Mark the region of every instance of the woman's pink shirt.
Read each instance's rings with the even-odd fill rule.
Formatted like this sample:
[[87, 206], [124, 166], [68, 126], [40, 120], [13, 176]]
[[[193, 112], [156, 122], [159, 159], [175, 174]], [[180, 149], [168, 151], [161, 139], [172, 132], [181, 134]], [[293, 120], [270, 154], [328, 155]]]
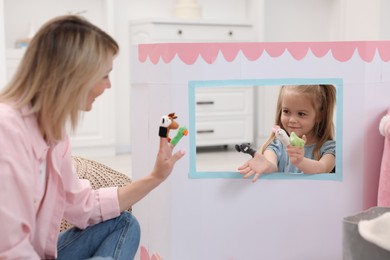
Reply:
[[[28, 111], [28, 107], [17, 110], [6, 104], [0, 103], [0, 241], [0, 259], [48, 259], [57, 257], [57, 242], [62, 217], [79, 228], [83, 229], [90, 225], [118, 216], [120, 212], [116, 187], [93, 190], [90, 185], [89, 181], [79, 179], [72, 165], [70, 144], [68, 139], [47, 145], [39, 130], [35, 114], [25, 115]], [[42, 164], [46, 164], [46, 173], [43, 180], [41, 173]]]

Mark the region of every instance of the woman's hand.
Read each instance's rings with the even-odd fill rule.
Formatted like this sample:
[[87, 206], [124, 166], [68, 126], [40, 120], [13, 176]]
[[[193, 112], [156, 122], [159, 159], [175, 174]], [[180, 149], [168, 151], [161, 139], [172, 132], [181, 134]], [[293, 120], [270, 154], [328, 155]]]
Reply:
[[258, 152], [256, 152], [254, 157], [238, 168], [239, 172], [245, 176], [242, 177], [246, 179], [254, 175], [252, 182], [256, 182], [258, 178], [259, 178], [261, 174], [267, 172], [270, 166], [270, 163], [264, 155]]
[[165, 180], [171, 173], [176, 162], [183, 157], [185, 153], [181, 150], [172, 155], [173, 145], [168, 142], [167, 138], [160, 138], [160, 143], [158, 152], [152, 172], [139, 180], [135, 180], [128, 184], [124, 186], [118, 188], [118, 198], [121, 211], [125, 210], [133, 205], [143, 198], [150, 192]]
[[151, 175], [159, 179], [164, 180], [169, 176], [176, 162], [184, 156], [185, 152], [181, 150], [173, 154], [172, 154], [174, 146], [173, 145], [169, 143], [167, 138], [160, 138], [160, 144], [154, 167], [152, 172]]

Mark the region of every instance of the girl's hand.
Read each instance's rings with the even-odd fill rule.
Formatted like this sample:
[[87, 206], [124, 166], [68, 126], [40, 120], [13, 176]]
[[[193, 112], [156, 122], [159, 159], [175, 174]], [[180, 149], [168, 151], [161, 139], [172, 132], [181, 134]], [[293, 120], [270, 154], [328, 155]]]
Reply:
[[[300, 147], [296, 146], [288, 145], [286, 149], [286, 151], [289, 157], [292, 164], [296, 166], [298, 166], [302, 161], [304, 157], [304, 146]], [[306, 140], [307, 140], [305, 135], [303, 135], [302, 139], [303, 139], [306, 144]]]
[[266, 172], [266, 170], [270, 168], [269, 167], [270, 162], [267, 160], [265, 156], [258, 152], [256, 152], [254, 157], [238, 168], [239, 172], [239, 173], [245, 175], [242, 177], [246, 179], [254, 175], [252, 182], [256, 182], [262, 173]]

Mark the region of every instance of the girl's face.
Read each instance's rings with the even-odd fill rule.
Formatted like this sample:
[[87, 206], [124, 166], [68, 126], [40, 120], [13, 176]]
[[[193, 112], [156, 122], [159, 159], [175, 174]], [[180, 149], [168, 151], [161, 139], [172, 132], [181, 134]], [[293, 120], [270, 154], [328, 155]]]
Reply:
[[92, 105], [96, 98], [102, 94], [105, 90], [106, 89], [111, 87], [111, 81], [110, 83], [109, 73], [111, 72], [112, 68], [113, 60], [113, 56], [110, 56], [108, 60], [107, 60], [105, 72], [102, 76], [101, 74], [101, 79], [92, 87], [88, 94], [85, 111], [89, 111], [92, 109]]
[[285, 90], [282, 102], [281, 122], [285, 130], [290, 134], [294, 132], [300, 137], [306, 134], [307, 142], [305, 143], [309, 144], [315, 142], [316, 142], [314, 133], [313, 129], [316, 121], [316, 113], [315, 108], [311, 105], [312, 103], [307, 95], [303, 94], [300, 94], [290, 90]]

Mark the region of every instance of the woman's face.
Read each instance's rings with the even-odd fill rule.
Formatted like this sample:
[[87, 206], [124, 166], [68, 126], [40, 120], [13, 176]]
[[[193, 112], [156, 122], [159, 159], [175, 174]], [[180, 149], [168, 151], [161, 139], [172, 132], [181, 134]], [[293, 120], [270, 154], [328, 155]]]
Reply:
[[315, 125], [316, 117], [316, 113], [315, 108], [311, 105], [312, 103], [307, 95], [294, 92], [295, 91], [285, 90], [284, 96], [282, 101], [282, 105], [281, 122], [286, 131], [290, 134], [294, 132], [300, 137], [306, 134], [307, 142], [305, 143], [309, 144], [315, 142], [314, 134], [313, 129]]
[[92, 109], [92, 105], [96, 98], [102, 94], [105, 90], [106, 89], [111, 87], [111, 81], [110, 83], [109, 73], [111, 72], [113, 63], [113, 58], [114, 58], [111, 54], [110, 56], [107, 60], [105, 68], [105, 73], [101, 75], [101, 77], [99, 81], [93, 86], [88, 94], [88, 96], [86, 104], [85, 111], [89, 111]]

